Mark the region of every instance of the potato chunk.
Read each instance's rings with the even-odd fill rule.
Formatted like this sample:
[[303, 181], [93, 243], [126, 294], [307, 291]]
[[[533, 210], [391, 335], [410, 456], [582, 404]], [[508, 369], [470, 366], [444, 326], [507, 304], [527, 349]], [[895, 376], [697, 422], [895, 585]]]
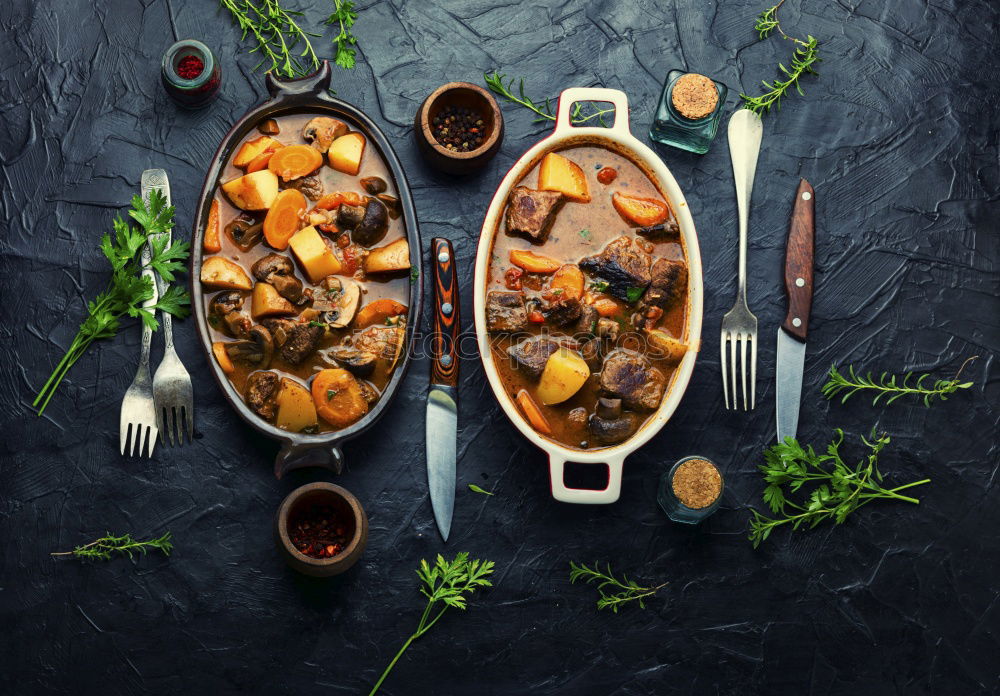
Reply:
[[233, 160], [233, 166], [240, 168], [245, 168], [256, 158], [268, 151], [272, 152], [277, 149], [283, 146], [279, 141], [266, 135], [263, 135], [243, 143]]
[[301, 432], [307, 428], [315, 428], [318, 424], [316, 407], [310, 393], [304, 386], [289, 378], [282, 378], [276, 399], [277, 411], [275, 422], [276, 427], [293, 432]]
[[312, 225], [295, 233], [289, 240], [289, 246], [312, 284], [316, 284], [326, 276], [339, 273], [341, 269], [341, 263], [322, 237]]
[[221, 186], [224, 192], [235, 206], [244, 210], [265, 210], [269, 208], [278, 194], [278, 178], [271, 170], [263, 169], [243, 176], [225, 183]]
[[353, 176], [358, 174], [361, 164], [366, 143], [365, 137], [361, 133], [352, 132], [335, 139], [328, 149], [329, 164], [333, 169]]
[[387, 245], [371, 250], [365, 259], [364, 264], [365, 271], [370, 273], [389, 272], [409, 270], [411, 266], [408, 242], [404, 237]]
[[295, 314], [296, 310], [288, 300], [280, 295], [275, 287], [265, 282], [258, 282], [253, 289], [251, 308], [251, 315], [255, 321], [262, 317], [273, 316], [286, 316]]
[[246, 272], [237, 263], [221, 257], [213, 256], [204, 261], [201, 270], [200, 279], [203, 284], [210, 287], [237, 290], [250, 290], [253, 284]]
[[577, 164], [565, 157], [551, 151], [543, 157], [539, 170], [538, 186], [541, 190], [561, 192], [568, 198], [574, 201], [585, 203], [590, 202], [591, 198], [586, 178], [583, 171]]
[[590, 370], [583, 358], [576, 352], [562, 347], [548, 358], [539, 383], [537, 394], [541, 402], [545, 405], [550, 405], [564, 402], [573, 396], [584, 384], [590, 376]]

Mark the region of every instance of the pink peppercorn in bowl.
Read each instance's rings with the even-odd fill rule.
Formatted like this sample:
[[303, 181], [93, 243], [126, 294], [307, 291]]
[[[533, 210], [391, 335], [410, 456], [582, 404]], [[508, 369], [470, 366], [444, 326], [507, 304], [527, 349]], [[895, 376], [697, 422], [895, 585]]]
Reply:
[[367, 544], [368, 519], [358, 499], [346, 489], [331, 483], [317, 482], [296, 488], [281, 502], [275, 517], [274, 533], [276, 546], [290, 568], [304, 574], [317, 577], [327, 577], [340, 574], [351, 568], [360, 558]]

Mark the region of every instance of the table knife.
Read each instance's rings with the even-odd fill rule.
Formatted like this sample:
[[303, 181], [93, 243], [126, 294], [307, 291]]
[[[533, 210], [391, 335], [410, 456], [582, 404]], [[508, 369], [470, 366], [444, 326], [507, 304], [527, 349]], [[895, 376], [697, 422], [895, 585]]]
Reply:
[[813, 291], [814, 247], [815, 228], [814, 219], [814, 190], [807, 180], [802, 179], [797, 190], [790, 223], [786, 247], [784, 279], [788, 301], [788, 313], [777, 334], [776, 380], [776, 424], [778, 442], [782, 442], [787, 436], [795, 437], [799, 414], [807, 340], [807, 331]]
[[428, 485], [433, 512], [443, 540], [447, 542], [453, 515], [456, 480], [458, 374], [458, 338], [460, 329], [458, 287], [452, 245], [447, 239], [434, 238], [431, 243], [433, 295], [434, 311], [431, 351], [432, 365], [426, 412], [426, 446]]

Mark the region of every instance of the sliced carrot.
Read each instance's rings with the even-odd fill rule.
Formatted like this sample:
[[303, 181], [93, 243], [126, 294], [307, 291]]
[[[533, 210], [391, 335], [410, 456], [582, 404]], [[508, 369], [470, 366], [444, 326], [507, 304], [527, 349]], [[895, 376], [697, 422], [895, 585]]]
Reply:
[[561, 265], [559, 261], [530, 251], [522, 250], [511, 250], [509, 256], [510, 262], [526, 271], [533, 273], [553, 273], [559, 269]]
[[357, 314], [355, 318], [355, 324], [356, 328], [361, 329], [376, 324], [384, 324], [388, 318], [404, 314], [408, 311], [406, 306], [392, 299], [384, 298], [372, 302], [364, 306]]
[[608, 298], [601, 298], [594, 301], [592, 305], [601, 317], [612, 317], [618, 315], [621, 310], [617, 302]]
[[309, 175], [323, 165], [323, 156], [316, 149], [306, 145], [294, 145], [281, 148], [274, 152], [268, 163], [268, 169], [277, 175], [283, 180], [287, 181]]
[[226, 351], [226, 342], [214, 342], [212, 346], [213, 353], [224, 373], [228, 375], [235, 372], [235, 367]]
[[567, 264], [560, 267], [554, 274], [550, 283], [550, 292], [558, 296], [559, 299], [579, 299], [583, 296], [585, 282], [583, 274], [577, 265], [573, 264]]
[[270, 149], [259, 155], [249, 162], [246, 168], [246, 172], [250, 173], [266, 169], [270, 160], [276, 149], [270, 151]]
[[324, 196], [316, 203], [315, 208], [326, 210], [331, 210], [337, 208], [343, 204], [358, 206], [365, 205], [365, 199], [361, 194], [354, 192], [334, 192]]
[[323, 369], [315, 375], [311, 387], [311, 392], [318, 415], [331, 424], [340, 428], [345, 427], [358, 420], [368, 412], [368, 406], [357, 380], [347, 369]]
[[210, 209], [208, 219], [203, 238], [203, 248], [206, 253], [216, 253], [221, 251], [221, 244], [219, 212], [219, 205], [218, 200], [213, 199]]
[[301, 219], [307, 207], [307, 203], [303, 194], [295, 189], [287, 189], [280, 192], [269, 209], [263, 223], [263, 233], [267, 244], [278, 250], [287, 249], [289, 240], [299, 229], [301, 225]]
[[620, 215], [628, 221], [636, 225], [645, 227], [658, 224], [666, 220], [670, 213], [670, 208], [665, 202], [654, 199], [626, 196], [616, 191], [612, 197], [613, 206]]
[[552, 430], [547, 420], [531, 396], [525, 389], [521, 389], [516, 396], [516, 400], [532, 427], [544, 435], [552, 435]]

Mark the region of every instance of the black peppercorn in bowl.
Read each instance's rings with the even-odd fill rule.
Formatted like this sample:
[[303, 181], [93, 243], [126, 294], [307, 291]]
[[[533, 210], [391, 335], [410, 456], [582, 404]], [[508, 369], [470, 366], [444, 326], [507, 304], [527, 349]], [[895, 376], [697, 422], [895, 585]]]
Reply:
[[450, 82], [438, 88], [425, 99], [414, 118], [414, 136], [422, 155], [432, 166], [451, 174], [465, 174], [479, 169], [492, 159], [502, 144], [504, 125], [501, 111], [492, 95], [484, 89], [471, 83], [461, 82]]
[[281, 502], [275, 517], [274, 532], [277, 548], [289, 566], [298, 572], [315, 577], [327, 577], [343, 573], [353, 566], [362, 555], [367, 543], [368, 520], [364, 510], [357, 498], [344, 488], [330, 483], [318, 482], [298, 487]]

